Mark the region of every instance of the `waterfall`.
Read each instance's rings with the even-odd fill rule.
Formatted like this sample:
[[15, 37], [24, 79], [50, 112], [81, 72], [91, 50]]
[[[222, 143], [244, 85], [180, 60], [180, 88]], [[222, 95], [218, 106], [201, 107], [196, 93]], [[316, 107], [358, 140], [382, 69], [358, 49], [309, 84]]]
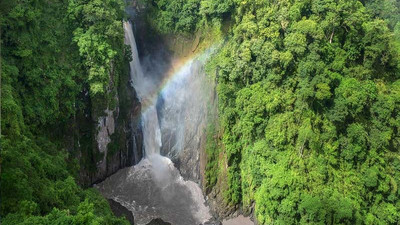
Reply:
[[151, 97], [156, 91], [156, 87], [150, 78], [145, 77], [141, 67], [137, 48], [135, 38], [133, 34], [132, 25], [128, 20], [124, 22], [125, 39], [125, 43], [131, 47], [131, 52], [132, 60], [130, 63], [130, 74], [132, 83], [142, 104], [142, 120], [143, 132], [145, 155], [146, 157], [150, 157], [154, 154], [160, 154], [160, 148], [162, 144], [161, 139], [161, 135], [155, 100], [152, 100]]
[[[196, 142], [197, 132], [185, 132], [189, 129], [195, 131], [202, 128], [192, 117], [201, 118], [195, 111], [204, 111], [205, 106], [196, 90], [204, 89], [203, 85], [193, 80], [195, 78], [204, 77], [204, 73], [200, 73], [199, 66], [202, 62], [190, 60], [176, 71], [159, 70], [160, 76], [155, 75], [144, 68], [144, 73], [141, 65], [135, 40], [130, 22], [124, 22], [125, 38], [125, 43], [131, 47], [132, 59], [130, 66], [131, 84], [135, 89], [142, 105], [142, 122], [145, 156], [137, 165], [119, 171], [96, 186], [104, 196], [120, 203], [134, 214], [136, 224], [145, 225], [155, 218], [160, 218], [175, 225], [202, 224], [206, 223], [211, 217], [209, 209], [206, 205], [202, 191], [198, 184], [190, 180], [185, 180], [169, 158], [160, 155], [160, 150], [162, 146], [162, 136], [170, 136], [171, 142], [166, 144], [164, 155], [175, 155], [182, 151], [185, 142]], [[159, 67], [162, 60], [155, 59], [151, 64], [146, 63], [142, 64], [155, 68]], [[188, 170], [194, 170], [195, 166], [188, 159], [184, 163]], [[157, 107], [157, 99], [161, 99], [165, 102], [160, 105], [159, 113]], [[194, 155], [186, 154], [190, 158], [197, 159]], [[198, 153], [198, 149], [192, 149]]]

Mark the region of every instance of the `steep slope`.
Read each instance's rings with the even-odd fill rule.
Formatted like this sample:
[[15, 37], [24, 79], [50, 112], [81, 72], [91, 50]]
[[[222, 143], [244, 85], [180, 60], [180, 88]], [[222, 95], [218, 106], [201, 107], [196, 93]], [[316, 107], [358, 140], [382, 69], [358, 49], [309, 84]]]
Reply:
[[[151, 21], [160, 32], [183, 33], [187, 35], [212, 28], [223, 33], [224, 45], [209, 63], [209, 73], [217, 79], [218, 105], [218, 126], [211, 130], [210, 143], [207, 150], [206, 189], [212, 193], [211, 197], [219, 199], [217, 205], [226, 205], [218, 208], [225, 215], [238, 206], [248, 213], [254, 212], [259, 224], [296, 224], [300, 223], [343, 224], [396, 224], [399, 220], [399, 192], [397, 187], [400, 181], [399, 160], [399, 113], [400, 107], [399, 90], [399, 40], [398, 3], [394, 1], [313, 1], [307, 0], [281, 1], [191, 0], [149, 2], [153, 7]], [[386, 13], [389, 8], [393, 13]]]
[[94, 190], [83, 190], [77, 183], [85, 187], [102, 180], [119, 169], [137, 163], [141, 157], [140, 105], [129, 82], [128, 57], [124, 57], [127, 50], [123, 43], [122, 21], [124, 16], [124, 3], [118, 0], [100, 1], [73, 0], [51, 1], [34, 0], [24, 1], [14, 1], [6, 0], [0, 2], [1, 50], [1, 179], [1, 203], [0, 212], [2, 224], [53, 224], [61, 221], [77, 224], [97, 222], [103, 224], [127, 224], [125, 220], [114, 217], [106, 201]]

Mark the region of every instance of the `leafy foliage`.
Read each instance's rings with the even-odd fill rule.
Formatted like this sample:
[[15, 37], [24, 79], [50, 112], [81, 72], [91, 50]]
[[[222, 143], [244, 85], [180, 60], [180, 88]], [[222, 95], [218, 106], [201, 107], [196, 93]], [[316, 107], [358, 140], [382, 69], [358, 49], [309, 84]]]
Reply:
[[[260, 224], [397, 224], [400, 220], [400, 193], [397, 187], [400, 181], [399, 160], [400, 138], [400, 107], [399, 8], [398, 1], [359, 1], [355, 0], [339, 1], [322, 0], [234, 1], [203, 0], [194, 15], [200, 15], [199, 23], [217, 21], [227, 17], [232, 19], [225, 44], [209, 62], [209, 69], [216, 78], [219, 104], [219, 120], [223, 147], [218, 148], [227, 157], [229, 187], [226, 191], [226, 200], [232, 204], [241, 204], [244, 210], [249, 211], [255, 204], [255, 213]], [[218, 157], [209, 157], [206, 175], [212, 173], [219, 161]], [[215, 145], [209, 144], [207, 151], [215, 151]], [[217, 183], [214, 179], [208, 179], [210, 185]]]
[[195, 32], [199, 27], [203, 27], [210, 19], [214, 25], [219, 23], [223, 18], [229, 17], [230, 13], [233, 9], [233, 0], [164, 0], [146, 0], [149, 9], [150, 7], [149, 19], [158, 31], [165, 34], [184, 34], [189, 35]]
[[[96, 192], [92, 190], [84, 191], [75, 181], [79, 169], [77, 161], [66, 149], [65, 135], [75, 114], [86, 104], [78, 96], [90, 87], [99, 82], [108, 83], [113, 72], [111, 65], [121, 61], [123, 44], [121, 2], [117, 0], [107, 1], [108, 5], [103, 5], [105, 1], [79, 1], [67, 0], [57, 1], [31, 0], [23, 1], [5, 0], [0, 2], [1, 49], [1, 98], [2, 113], [1, 124], [1, 198], [0, 213], [3, 224], [127, 224], [126, 220], [114, 218], [106, 201]], [[100, 78], [92, 74], [92, 70], [98, 70], [101, 63], [104, 68]], [[72, 13], [86, 16], [71, 20]], [[90, 38], [90, 44], [84, 41]]]
[[121, 56], [122, 49], [123, 33], [120, 19], [123, 14], [123, 6], [122, 1], [109, 0], [105, 1], [95, 0], [90, 1], [82, 0], [69, 0], [68, 12], [69, 18], [76, 27], [73, 39], [79, 47], [79, 54], [83, 57], [84, 65], [87, 69], [89, 73], [89, 80], [90, 90], [92, 95], [100, 94], [105, 92], [109, 82], [109, 75], [112, 71], [113, 64], [115, 64], [116, 56]]

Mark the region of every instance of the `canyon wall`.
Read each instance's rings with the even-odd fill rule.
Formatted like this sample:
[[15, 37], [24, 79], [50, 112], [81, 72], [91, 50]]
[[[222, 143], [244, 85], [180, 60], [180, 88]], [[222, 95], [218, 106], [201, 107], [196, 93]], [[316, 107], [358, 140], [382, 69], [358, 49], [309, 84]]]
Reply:
[[[80, 97], [84, 100], [85, 104], [82, 110], [77, 112], [76, 116], [71, 123], [71, 134], [66, 134], [69, 138], [70, 153], [75, 154], [80, 166], [79, 171], [80, 183], [84, 186], [88, 186], [102, 181], [122, 168], [137, 164], [143, 156], [142, 150], [143, 140], [140, 118], [141, 105], [131, 84], [128, 65], [127, 63], [117, 80], [110, 80], [109, 85], [109, 99], [104, 99], [104, 103], [100, 107], [94, 105], [87, 92], [83, 92]], [[110, 76], [111, 79], [117, 76]]]

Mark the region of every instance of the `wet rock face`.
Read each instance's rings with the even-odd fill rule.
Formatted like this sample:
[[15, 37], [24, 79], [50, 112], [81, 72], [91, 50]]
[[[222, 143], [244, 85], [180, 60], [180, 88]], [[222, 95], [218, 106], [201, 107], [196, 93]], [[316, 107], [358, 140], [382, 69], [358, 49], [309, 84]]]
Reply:
[[75, 124], [78, 135], [77, 134], [75, 147], [78, 153], [77, 158], [80, 158], [80, 183], [84, 186], [88, 186], [102, 181], [120, 169], [137, 164], [143, 157], [143, 137], [141, 123], [141, 104], [138, 99], [134, 90], [129, 82], [130, 78], [129, 71], [127, 73], [119, 77], [120, 81], [113, 99], [117, 105], [113, 108], [108, 108], [95, 118], [91, 118], [93, 113], [90, 107], [90, 99], [86, 100], [88, 105], [86, 111], [76, 119]]
[[98, 132], [96, 137], [97, 145], [98, 143], [98, 148], [101, 153], [106, 153], [107, 151], [107, 146], [111, 141], [111, 135], [114, 134], [115, 130], [115, 122], [113, 114], [115, 113], [118, 114], [118, 108], [117, 108], [113, 110], [106, 109], [105, 112], [106, 116], [102, 116], [98, 118]]
[[103, 158], [96, 165], [98, 169], [97, 172], [97, 176], [102, 177], [106, 175], [107, 171], [107, 160], [108, 150], [107, 146], [111, 141], [111, 135], [113, 135], [115, 131], [115, 123], [114, 114], [118, 114], [118, 108], [112, 110], [107, 109], [103, 112], [107, 115], [103, 116], [100, 116], [98, 119], [96, 140], [97, 146], [98, 151], [103, 155]]
[[132, 213], [126, 208], [119, 203], [111, 199], [107, 199], [110, 205], [111, 209], [115, 216], [120, 217], [125, 217], [130, 223], [130, 224], [134, 225], [134, 217]]
[[96, 172], [92, 179], [92, 183], [96, 183], [103, 180], [116, 172], [120, 169], [137, 164], [143, 157], [142, 151], [143, 139], [140, 120], [141, 114], [141, 105], [135, 94], [134, 90], [130, 85], [128, 81], [125, 88], [118, 88], [118, 92], [116, 98], [118, 105], [114, 110], [105, 110], [106, 115], [98, 119], [98, 129], [96, 140], [98, 150], [103, 156], [101, 160], [97, 162], [96, 166], [97, 168]]
[[200, 183], [200, 152], [205, 146], [205, 134], [207, 123], [208, 105], [210, 101], [210, 85], [204, 72], [203, 67], [203, 62], [195, 60], [186, 68], [179, 72], [183, 73], [181, 78], [171, 81], [170, 85], [172, 90], [171, 93], [167, 90], [163, 92], [159, 100], [158, 109], [160, 119], [160, 124], [162, 135], [162, 143], [161, 154], [170, 158], [181, 173], [184, 178], [190, 180]]
[[154, 219], [149, 223], [146, 225], [171, 225], [171, 223], [165, 222], [161, 219]]

